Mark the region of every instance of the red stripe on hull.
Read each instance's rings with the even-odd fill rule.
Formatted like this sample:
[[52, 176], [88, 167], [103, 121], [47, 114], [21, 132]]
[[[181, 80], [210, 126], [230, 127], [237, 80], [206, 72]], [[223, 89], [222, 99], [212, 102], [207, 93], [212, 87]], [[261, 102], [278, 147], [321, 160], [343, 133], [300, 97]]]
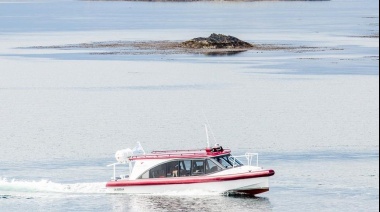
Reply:
[[109, 181], [106, 185], [106, 187], [115, 187], [136, 186], [141, 186], [160, 185], [181, 184], [204, 183], [213, 182], [228, 181], [244, 179], [264, 177], [268, 177], [273, 175], [276, 173], [272, 170], [267, 170], [263, 171], [259, 171], [238, 174], [218, 176], [208, 176], [186, 177], [160, 178], [147, 179], [129, 180]]

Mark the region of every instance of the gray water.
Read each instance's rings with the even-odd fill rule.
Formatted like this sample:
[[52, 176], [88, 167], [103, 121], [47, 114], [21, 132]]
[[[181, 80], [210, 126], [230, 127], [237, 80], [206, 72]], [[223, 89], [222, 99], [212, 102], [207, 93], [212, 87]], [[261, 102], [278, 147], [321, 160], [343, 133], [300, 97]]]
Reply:
[[[59, 1], [0, 1], [0, 211], [379, 211], [379, 205], [379, 3], [373, 0], [349, 1], [192, 2], [184, 3], [160, 2], [123, 2]], [[216, 142], [231, 149], [237, 155], [247, 152], [259, 152], [261, 166], [275, 170], [276, 174], [270, 178], [270, 191], [255, 197], [227, 196], [201, 191], [166, 192], [162, 194], [142, 195], [114, 195], [105, 193], [104, 184], [112, 175], [112, 170], [105, 165], [115, 162], [114, 154], [118, 149], [132, 148], [139, 140], [146, 151], [172, 149], [202, 148], [206, 146], [206, 137], [203, 126], [207, 118]], [[208, 56], [200, 54], [175, 54], [101, 55], [91, 53], [100, 49], [38, 49], [29, 47], [73, 44], [110, 41], [155, 41], [162, 40], [181, 41], [201, 36], [206, 37], [212, 33], [230, 34], [251, 43], [317, 47], [318, 51], [250, 51], [228, 56]]]

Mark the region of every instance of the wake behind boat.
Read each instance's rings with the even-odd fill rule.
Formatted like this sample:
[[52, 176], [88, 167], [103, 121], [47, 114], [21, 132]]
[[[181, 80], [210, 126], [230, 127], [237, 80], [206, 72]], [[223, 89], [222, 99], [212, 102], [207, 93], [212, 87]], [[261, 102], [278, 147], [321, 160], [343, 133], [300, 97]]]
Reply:
[[[241, 156], [233, 156], [230, 149], [225, 149], [217, 143], [214, 147], [206, 147], [205, 149], [191, 150], [154, 151], [147, 155], [139, 143], [133, 150], [128, 149], [117, 151], [115, 155], [118, 162], [110, 165], [114, 168], [114, 177], [106, 184], [107, 192], [111, 193], [150, 194], [166, 192], [178, 192], [188, 190], [201, 190], [209, 192], [226, 193], [238, 193], [253, 195], [269, 191], [269, 177], [275, 174], [274, 170], [268, 169], [264, 169], [258, 166], [258, 153], [247, 153]], [[129, 175], [116, 176], [116, 165], [129, 165]], [[244, 159], [247, 161], [244, 165], [239, 159]], [[138, 152], [143, 153], [137, 155]], [[255, 164], [251, 163], [255, 160]]]

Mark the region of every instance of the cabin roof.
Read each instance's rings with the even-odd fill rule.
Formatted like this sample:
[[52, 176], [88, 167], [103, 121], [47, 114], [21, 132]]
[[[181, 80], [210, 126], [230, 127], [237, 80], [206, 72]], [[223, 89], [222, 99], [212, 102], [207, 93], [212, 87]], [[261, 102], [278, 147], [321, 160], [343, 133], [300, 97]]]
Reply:
[[156, 159], [184, 159], [189, 158], [187, 159], [202, 158], [206, 158], [213, 157], [221, 155], [230, 154], [232, 150], [228, 149], [225, 149], [221, 151], [214, 151], [213, 152], [211, 148], [205, 148], [207, 149], [189, 150], [178, 150], [158, 151], [153, 151], [149, 154], [144, 155], [132, 156], [131, 155], [130, 160], [135, 160]]

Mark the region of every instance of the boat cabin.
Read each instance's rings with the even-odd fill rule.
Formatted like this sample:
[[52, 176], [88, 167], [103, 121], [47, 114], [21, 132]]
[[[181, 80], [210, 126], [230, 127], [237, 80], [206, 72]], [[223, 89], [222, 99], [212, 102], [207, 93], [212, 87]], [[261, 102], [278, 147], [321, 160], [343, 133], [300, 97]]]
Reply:
[[148, 155], [142, 155], [129, 157], [131, 161], [134, 161], [133, 170], [130, 177], [134, 179], [163, 178], [198, 176], [212, 174], [226, 169], [244, 165], [230, 154], [230, 150], [225, 150], [222, 148], [214, 149], [193, 150], [154, 151]]
[[[128, 178], [131, 180], [141, 179], [160, 178], [185, 177], [209, 175], [215, 173], [228, 169], [243, 166], [243, 163], [238, 160], [236, 156], [231, 156], [231, 150], [222, 148], [220, 145], [218, 147], [194, 150], [181, 150], [159, 151], [154, 151], [149, 154], [142, 155], [128, 156], [130, 174], [126, 176], [121, 176], [120, 178], [116, 178], [115, 173], [115, 166], [114, 169], [114, 180]], [[110, 164], [114, 166], [118, 164]]]
[[235, 163], [234, 165], [230, 155], [226, 155], [204, 159], [199, 158], [197, 159], [183, 159], [185, 160], [174, 159], [167, 162], [162, 163], [153, 167], [142, 174], [138, 179], [156, 178], [173, 177], [198, 176], [218, 172], [224, 170], [222, 169], [230, 168], [242, 165], [241, 162], [235, 159]]

